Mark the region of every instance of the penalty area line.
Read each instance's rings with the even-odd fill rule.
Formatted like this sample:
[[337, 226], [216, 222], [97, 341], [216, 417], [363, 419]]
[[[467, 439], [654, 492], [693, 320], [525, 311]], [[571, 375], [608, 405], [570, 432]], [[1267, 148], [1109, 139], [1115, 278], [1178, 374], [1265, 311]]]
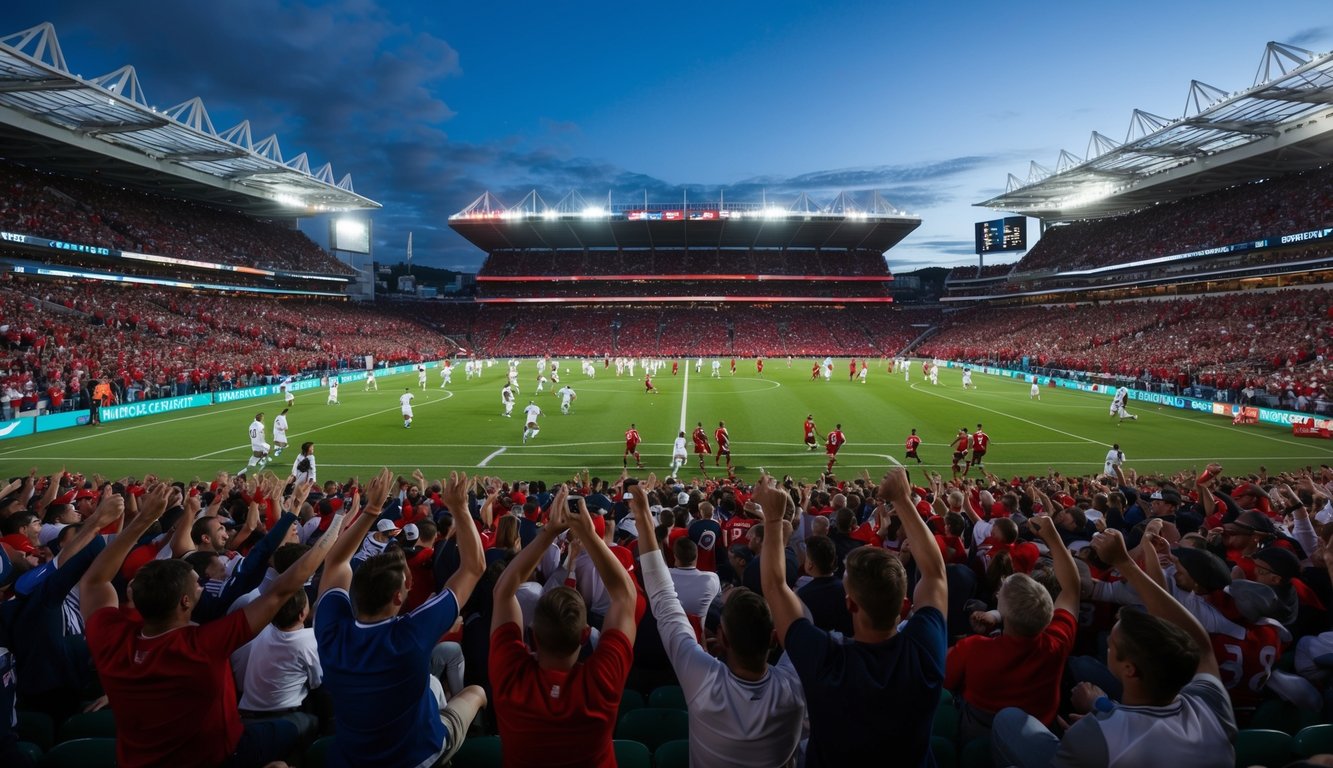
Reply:
[[481, 460], [476, 466], [479, 468], [485, 468], [491, 460], [503, 454], [507, 451], [507, 447], [502, 446]]

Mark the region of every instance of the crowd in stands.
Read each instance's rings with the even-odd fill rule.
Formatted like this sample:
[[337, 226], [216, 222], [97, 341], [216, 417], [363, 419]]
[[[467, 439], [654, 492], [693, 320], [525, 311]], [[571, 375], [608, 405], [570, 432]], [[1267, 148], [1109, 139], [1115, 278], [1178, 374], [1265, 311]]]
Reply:
[[558, 276], [676, 275], [693, 274], [856, 276], [890, 276], [882, 254], [869, 251], [764, 250], [752, 249], [709, 250], [676, 250], [496, 251], [489, 254], [479, 273], [479, 277]]
[[1259, 239], [1304, 232], [1329, 225], [1329, 210], [1333, 208], [1333, 165], [1321, 169], [1256, 181], [1175, 202], [1164, 203], [1124, 216], [1050, 227], [1015, 268], [1018, 272], [1092, 268], [1184, 253]]
[[151, 195], [95, 182], [37, 172], [11, 163], [0, 163], [0, 229], [77, 244], [230, 265], [342, 275], [354, 274], [351, 269], [329, 255], [296, 228], [293, 222], [264, 221], [198, 204]]
[[776, 280], [728, 281], [698, 280], [657, 280], [647, 277], [631, 281], [526, 282], [478, 283], [478, 299], [519, 298], [523, 299], [540, 298], [579, 299], [595, 302], [602, 299], [631, 297], [642, 298], [646, 301], [661, 298], [683, 298], [704, 301], [719, 298], [807, 298], [810, 303], [834, 303], [839, 299], [862, 298], [886, 298], [891, 295], [888, 283]]
[[8, 405], [16, 392], [28, 406], [45, 397], [51, 410], [88, 406], [80, 401], [103, 378], [112, 383], [115, 402], [223, 389], [271, 382], [285, 376], [349, 367], [363, 368], [366, 354], [388, 364], [449, 357], [458, 347], [425, 326], [368, 308], [342, 303], [211, 295], [116, 285], [30, 281], [12, 277], [0, 284], [0, 380]]
[[1222, 390], [1233, 403], [1240, 400], [1245, 389], [1265, 393], [1298, 410], [1315, 411], [1320, 400], [1327, 401], [1333, 367], [1328, 360], [1333, 349], [1333, 291], [1321, 288], [1210, 295], [1206, 297], [1021, 308], [981, 307], [950, 314], [940, 325], [940, 331], [925, 341], [919, 353], [949, 359], [996, 362], [1016, 367], [1049, 368], [1114, 375], [1168, 384], [1178, 391], [1197, 384]]
[[[1216, 463], [1203, 470], [1140, 476], [1115, 448], [1096, 475], [995, 476], [979, 451], [953, 479], [896, 467], [879, 479], [673, 478], [523, 478], [394, 476], [386, 469], [365, 482], [317, 480], [309, 443], [292, 470], [187, 482], [33, 471], [0, 487], [0, 689], [0, 764], [20, 768], [48, 749], [53, 761], [79, 749], [112, 751], [119, 766], [283, 766], [294, 758], [334, 765], [479, 765], [497, 749], [505, 766], [613, 766], [637, 752], [641, 764], [726, 766], [963, 765], [1273, 765], [1333, 751], [1327, 694], [1333, 667], [1333, 470], [1231, 475]], [[92, 731], [110, 738], [94, 743], [63, 742]]]
[[981, 266], [973, 266], [969, 265], [954, 267], [950, 272], [947, 278], [947, 282], [982, 280], [991, 280], [1007, 276], [1016, 268], [1014, 262], [1005, 264], [993, 264]]

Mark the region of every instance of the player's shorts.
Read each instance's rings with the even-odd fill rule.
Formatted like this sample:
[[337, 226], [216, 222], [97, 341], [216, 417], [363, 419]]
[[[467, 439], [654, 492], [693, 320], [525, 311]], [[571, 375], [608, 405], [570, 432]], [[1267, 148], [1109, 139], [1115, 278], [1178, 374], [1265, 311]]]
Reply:
[[954, 467], [958, 467], [962, 461], [966, 458], [966, 452], [959, 452], [957, 451], [952, 454], [952, 463]]
[[804, 440], [805, 444], [811, 444], [811, 445], [816, 443], [816, 436], [812, 433], [806, 433]]
[[530, 421], [525, 425], [529, 429], [538, 429], [538, 424], [534, 421]]
[[917, 454], [917, 449], [907, 449], [904, 457], [914, 459], [919, 458]]
[[718, 456], [726, 455], [729, 456], [731, 452], [730, 453], [729, 447], [719, 446], [716, 452]]
[[252, 444], [251, 448], [252, 452], [259, 453], [265, 453], [269, 451], [271, 446], [267, 442], [256, 445]]
[[288, 443], [287, 434], [274, 434], [274, 444], [285, 445]]
[[401, 414], [402, 416], [410, 418], [413, 417], [413, 411], [410, 409], [402, 409]]
[[627, 443], [625, 449], [625, 453], [632, 453], [637, 452], [637, 443]]
[[840, 446], [826, 446], [826, 454], [831, 457], [836, 456], [839, 450]]
[[986, 454], [986, 451], [976, 451], [974, 450], [972, 454], [972, 463], [980, 463]]
[[674, 453], [672, 459], [673, 461], [678, 460], [683, 462], [687, 461], [688, 457], [685, 453]]

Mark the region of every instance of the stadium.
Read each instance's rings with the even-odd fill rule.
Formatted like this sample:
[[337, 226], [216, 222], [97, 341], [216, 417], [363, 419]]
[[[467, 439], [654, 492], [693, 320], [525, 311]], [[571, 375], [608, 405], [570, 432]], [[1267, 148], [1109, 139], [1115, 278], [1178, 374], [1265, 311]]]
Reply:
[[[1332, 698], [1333, 418], [1328, 357], [1333, 325], [1333, 56], [1269, 42], [1253, 83], [1233, 92], [1193, 80], [1180, 117], [1134, 111], [1123, 142], [1094, 131], [1081, 155], [1067, 150], [979, 202], [975, 266], [897, 275], [885, 259], [924, 223], [875, 189], [773, 200], [613, 200], [532, 190], [515, 203], [486, 190], [442, 224], [484, 254], [472, 292], [444, 298], [390, 291], [374, 249], [380, 193], [253, 132], [249, 119], [219, 131], [200, 96], [162, 110], [147, 100], [133, 65], [88, 79], [71, 71], [51, 23], [0, 38], [0, 504], [0, 765], [593, 765], [654, 766], [1159, 764], [1162, 754], [1189, 765], [1281, 765], [1333, 754]], [[885, 721], [894, 739], [865, 741]]]

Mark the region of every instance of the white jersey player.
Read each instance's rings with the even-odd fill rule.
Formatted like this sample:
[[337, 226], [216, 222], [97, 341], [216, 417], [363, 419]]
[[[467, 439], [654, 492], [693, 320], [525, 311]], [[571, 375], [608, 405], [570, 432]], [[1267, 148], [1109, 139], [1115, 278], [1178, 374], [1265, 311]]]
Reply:
[[939, 385], [938, 374], [938, 365], [931, 365], [929, 373], [929, 380], [932, 385], [937, 386]]
[[417, 365], [418, 379], [418, 383], [421, 389], [425, 390], [427, 386], [427, 372], [424, 363]]
[[962, 388], [967, 389], [973, 388], [972, 379], [972, 375], [970, 367], [964, 367], [962, 373]]
[[711, 372], [710, 377], [715, 378], [720, 378], [721, 363], [718, 359], [713, 359], [711, 363]]
[[446, 388], [451, 383], [452, 375], [452, 365], [446, 361], [446, 362], [441, 365], [440, 369], [441, 383], [440, 388]]
[[911, 363], [910, 359], [908, 360], [904, 360], [902, 364], [902, 368], [904, 375], [904, 380], [910, 383], [910, 373]]
[[413, 420], [413, 410], [412, 403], [414, 396], [409, 389], [405, 388], [405, 392], [400, 397], [401, 414], [404, 422], [404, 428], [410, 428]]
[[560, 383], [558, 367], [553, 365], [551, 371], [550, 379], [553, 390], [556, 390]]
[[290, 407], [294, 402], [294, 394], [292, 391], [293, 377], [287, 376], [279, 383], [279, 390], [284, 396], [286, 405]]
[[275, 419], [273, 427], [274, 443], [274, 450], [272, 456], [275, 460], [281, 454], [288, 444], [288, 424], [286, 415], [289, 409], [284, 409]]
[[544, 392], [548, 380], [545, 375], [539, 375], [537, 382], [537, 386], [536, 391], [538, 393]]
[[1037, 377], [1033, 376], [1031, 379], [1030, 395], [1030, 399], [1041, 400], [1041, 392]]
[[867, 384], [868, 370], [869, 370], [868, 365], [863, 363], [859, 371], [858, 377], [861, 384]]
[[1104, 474], [1113, 477], [1117, 477], [1116, 469], [1122, 465], [1126, 458], [1118, 443], [1115, 443], [1105, 456]]
[[506, 417], [512, 417], [512, 413], [515, 403], [515, 392], [513, 388], [510, 384], [506, 384], [501, 391], [501, 395], [502, 405], [504, 409], [503, 415]]
[[1132, 420], [1137, 420], [1137, 415], [1131, 414], [1125, 409], [1129, 395], [1129, 391], [1127, 387], [1122, 386], [1117, 389], [1112, 401], [1110, 409], [1110, 416], [1119, 418], [1118, 423], [1122, 422], [1127, 419]]
[[696, 374], [701, 374], [702, 371], [703, 361], [702, 357], [697, 357], [695, 363], [695, 370]]
[[531, 438], [535, 438], [539, 432], [538, 419], [543, 411], [532, 400], [530, 403], [524, 410], [525, 427], [523, 433], [523, 443], [526, 443]]
[[676, 476], [677, 472], [681, 469], [688, 459], [686, 435], [685, 431], [680, 431], [673, 444], [673, 449], [670, 472], [672, 477]]
[[238, 472], [238, 476], [244, 476], [251, 468], [261, 468], [267, 463], [270, 446], [266, 441], [266, 428], [264, 422], [264, 415], [261, 411], [255, 417], [254, 421], [249, 425], [248, 436], [252, 455], [249, 460], [246, 467]]
[[365, 381], [365, 391], [372, 391], [370, 390], [378, 391], [378, 384], [373, 370], [367, 370], [367, 373]]
[[337, 374], [334, 374], [329, 377], [328, 392], [328, 397], [327, 404], [336, 405], [339, 403], [338, 395], [339, 391], [339, 378]]
[[561, 398], [561, 412], [566, 415], [570, 413], [572, 403], [577, 396], [574, 390], [568, 384], [555, 393]]

